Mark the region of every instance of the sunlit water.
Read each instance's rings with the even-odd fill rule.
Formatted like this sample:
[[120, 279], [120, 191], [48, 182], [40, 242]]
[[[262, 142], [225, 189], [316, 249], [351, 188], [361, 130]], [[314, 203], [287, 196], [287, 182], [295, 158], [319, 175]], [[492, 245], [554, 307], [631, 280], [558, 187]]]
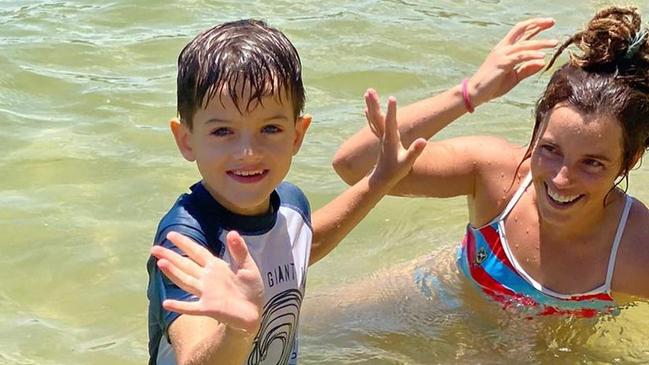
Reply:
[[[288, 179], [303, 187], [315, 209], [345, 188], [329, 164], [339, 144], [363, 125], [361, 93], [370, 86], [405, 103], [456, 84], [475, 69], [489, 49], [517, 21], [533, 16], [554, 16], [559, 23], [548, 36], [564, 37], [586, 22], [602, 2], [530, 1], [234, 1], [228, 2], [184, 1], [168, 2], [119, 0], [110, 2], [82, 1], [4, 1], [0, 3], [0, 229], [3, 239], [0, 261], [0, 364], [141, 364], [146, 362], [146, 274], [144, 266], [158, 219], [197, 176], [195, 169], [178, 155], [166, 123], [175, 113], [175, 61], [180, 48], [199, 31], [219, 22], [246, 17], [262, 18], [287, 33], [301, 53], [307, 90], [307, 110], [315, 120]], [[458, 278], [452, 261], [453, 247], [461, 238], [467, 218], [464, 200], [403, 199], [387, 198], [331, 255], [311, 269], [302, 324], [302, 364], [554, 363], [649, 363], [649, 306], [645, 303], [632, 304], [618, 315], [587, 320], [555, 317], [530, 319], [499, 309]], [[500, 134], [522, 144], [529, 138], [532, 107], [547, 79], [547, 75], [530, 79], [514, 91], [449, 127], [439, 137], [473, 134]], [[412, 278], [402, 273], [419, 264], [432, 269], [438, 290], [427, 296], [412, 290]], [[645, 166], [633, 172], [629, 192], [649, 203], [649, 169]]]

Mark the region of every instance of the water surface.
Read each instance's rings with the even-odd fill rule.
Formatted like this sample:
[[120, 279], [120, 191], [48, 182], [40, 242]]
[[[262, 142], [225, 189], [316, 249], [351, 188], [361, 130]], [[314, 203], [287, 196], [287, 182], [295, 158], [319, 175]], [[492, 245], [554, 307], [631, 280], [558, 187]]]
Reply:
[[[515, 22], [533, 16], [554, 16], [558, 23], [548, 36], [565, 37], [585, 23], [603, 1], [526, 1], [226, 1], [25, 1], [4, 1], [0, 4], [0, 152], [0, 230], [5, 238], [0, 263], [0, 364], [143, 364], [146, 360], [146, 273], [144, 265], [157, 222], [179, 194], [198, 178], [195, 168], [179, 156], [166, 125], [175, 112], [175, 65], [178, 52], [197, 32], [220, 22], [246, 17], [263, 18], [286, 33], [301, 53], [307, 90], [306, 111], [314, 115], [314, 122], [288, 179], [302, 187], [316, 209], [345, 188], [329, 164], [339, 144], [362, 126], [363, 91], [371, 86], [406, 103], [450, 87], [475, 70], [488, 51]], [[649, 306], [643, 302], [622, 311], [621, 316], [584, 321], [570, 319], [524, 320], [498, 311], [454, 281], [451, 248], [462, 237], [467, 215], [463, 199], [387, 199], [325, 260], [310, 269], [308, 298], [333, 298], [365, 287], [366, 293], [397, 297], [392, 287], [405, 279], [389, 271], [432, 252], [440, 273], [440, 283], [456, 294], [466, 292], [466, 306], [443, 306], [405, 295], [395, 304], [366, 309], [362, 303], [346, 303], [348, 311], [333, 311], [331, 327], [318, 325], [325, 318], [306, 311], [303, 319], [302, 364], [388, 364], [550, 362], [576, 363], [649, 362]], [[440, 134], [440, 138], [469, 134], [496, 134], [522, 144], [530, 137], [532, 107], [547, 80], [546, 75], [529, 80], [506, 96], [461, 119]], [[649, 169], [645, 166], [632, 173], [629, 192], [649, 203]], [[384, 282], [383, 290], [366, 283]]]

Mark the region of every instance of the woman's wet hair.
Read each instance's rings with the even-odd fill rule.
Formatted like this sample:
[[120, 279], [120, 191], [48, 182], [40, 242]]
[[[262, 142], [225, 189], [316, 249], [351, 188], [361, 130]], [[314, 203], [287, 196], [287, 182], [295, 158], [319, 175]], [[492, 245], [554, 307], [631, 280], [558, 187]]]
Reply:
[[[223, 103], [222, 96], [230, 97], [240, 112], [262, 101], [265, 96], [276, 96], [281, 102], [283, 97], [290, 98], [295, 118], [302, 114], [305, 100], [305, 93], [301, 74], [302, 68], [298, 52], [283, 33], [260, 20], [241, 20], [221, 24], [202, 32], [183, 48], [178, 58], [177, 91], [177, 111], [181, 121], [192, 130], [193, 124], [193, 116], [198, 109], [206, 107], [208, 103], [216, 97]], [[249, 87], [250, 95], [246, 94], [247, 100], [240, 100], [244, 93], [244, 87]]]
[[576, 54], [571, 52], [569, 61], [554, 72], [544, 93], [536, 104], [535, 121], [531, 142], [525, 155], [525, 159], [529, 158], [536, 143], [542, 133], [541, 129], [554, 107], [561, 103], [567, 103], [583, 113], [610, 116], [619, 122], [623, 133], [623, 155], [619, 176], [628, 179], [629, 170], [633, 168], [638, 157], [642, 156], [649, 146], [649, 32], [642, 28], [640, 15], [635, 7], [609, 7], [599, 11], [583, 30], [576, 33], [561, 45], [549, 62], [546, 70], [550, 68], [568, 46], [575, 45], [582, 53]]

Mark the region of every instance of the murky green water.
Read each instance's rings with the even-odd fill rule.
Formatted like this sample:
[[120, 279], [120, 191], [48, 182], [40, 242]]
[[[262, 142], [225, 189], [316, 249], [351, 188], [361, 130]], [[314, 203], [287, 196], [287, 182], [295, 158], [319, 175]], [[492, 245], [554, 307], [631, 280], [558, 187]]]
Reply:
[[[288, 178], [303, 188], [316, 208], [345, 188], [329, 164], [338, 145], [362, 125], [362, 93], [369, 85], [406, 103], [453, 85], [475, 69], [489, 49], [517, 20], [539, 15], [556, 17], [559, 25], [549, 34], [560, 38], [585, 23], [602, 1], [342, 1], [175, 1], [4, 1], [0, 4], [0, 228], [3, 238], [0, 260], [0, 364], [143, 364], [146, 360], [146, 274], [144, 266], [157, 221], [183, 190], [198, 178], [195, 169], [178, 155], [166, 123], [175, 114], [175, 61], [180, 48], [199, 31], [219, 22], [245, 17], [262, 18], [287, 33], [302, 55], [308, 97], [306, 111], [314, 115], [314, 124]], [[302, 345], [303, 364], [529, 363], [649, 363], [649, 307], [645, 302], [624, 310], [620, 316], [589, 321], [552, 318], [529, 321], [500, 313], [476, 298], [475, 303], [457, 308], [443, 308], [405, 295], [396, 307], [367, 308], [358, 302], [328, 312], [337, 319], [323, 326], [317, 311], [304, 311]], [[462, 200], [402, 199], [388, 198], [328, 258], [310, 270], [308, 303], [364, 287], [355, 280], [383, 284], [366, 288], [366, 293], [390, 293], [390, 283], [401, 279], [384, 270], [434, 251], [442, 279], [450, 282], [449, 247], [461, 239], [467, 214]], [[472, 133], [504, 135], [522, 144], [528, 138], [533, 103], [548, 78], [544, 76], [526, 82], [507, 96], [481, 108], [444, 131], [443, 137]], [[649, 169], [646, 165], [632, 174], [630, 192], [649, 203]], [[465, 289], [452, 283], [448, 286], [459, 294]]]

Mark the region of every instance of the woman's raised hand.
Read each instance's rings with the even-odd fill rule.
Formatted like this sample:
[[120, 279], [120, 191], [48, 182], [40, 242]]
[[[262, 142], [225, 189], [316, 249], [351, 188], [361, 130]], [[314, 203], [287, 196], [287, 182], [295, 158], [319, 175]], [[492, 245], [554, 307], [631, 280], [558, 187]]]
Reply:
[[491, 51], [477, 71], [469, 80], [468, 86], [470, 95], [475, 105], [482, 104], [505, 94], [524, 79], [540, 71], [545, 65], [545, 50], [556, 47], [558, 40], [544, 40], [532, 39], [539, 33], [552, 27], [555, 23], [554, 19], [548, 18], [535, 18], [516, 24], [510, 31]]

